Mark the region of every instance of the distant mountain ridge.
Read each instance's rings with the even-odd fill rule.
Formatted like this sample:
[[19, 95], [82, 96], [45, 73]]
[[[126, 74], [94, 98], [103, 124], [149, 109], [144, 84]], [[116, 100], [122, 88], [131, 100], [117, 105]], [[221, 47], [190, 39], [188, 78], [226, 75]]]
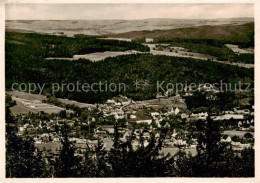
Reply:
[[240, 18], [214, 19], [173, 19], [157, 18], [137, 20], [6, 20], [6, 29], [44, 33], [53, 34], [65, 34], [69, 36], [72, 36], [76, 34], [94, 35], [115, 34], [123, 33], [132, 31], [155, 30], [162, 30], [183, 28], [207, 25], [212, 25], [235, 24], [243, 24], [253, 22], [255, 18], [249, 18], [244, 17]]

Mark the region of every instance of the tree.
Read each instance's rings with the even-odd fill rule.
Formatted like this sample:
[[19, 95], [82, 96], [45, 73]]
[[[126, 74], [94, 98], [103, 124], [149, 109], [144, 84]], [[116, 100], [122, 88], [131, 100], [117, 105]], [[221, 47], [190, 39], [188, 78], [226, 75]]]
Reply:
[[120, 141], [119, 137], [120, 135], [118, 131], [118, 125], [116, 120], [114, 127], [114, 135], [113, 133], [114, 138], [113, 143], [113, 147], [110, 151], [110, 153], [108, 159], [108, 160], [111, 165], [113, 172], [114, 176], [117, 177], [122, 176], [121, 172], [123, 167], [122, 166], [122, 155], [120, 151]]
[[103, 142], [99, 139], [98, 138], [98, 143], [96, 147], [95, 145], [95, 155], [96, 161], [95, 159], [96, 165], [96, 169], [95, 176], [98, 177], [109, 177], [113, 175], [112, 172], [111, 168], [108, 166], [107, 161], [107, 152], [104, 147]]
[[28, 137], [23, 138], [17, 136], [17, 123], [11, 114], [9, 108], [10, 106], [7, 102], [6, 109], [6, 140], [7, 138], [6, 145], [6, 177], [48, 177], [48, 172], [46, 168], [46, 165], [43, 159], [40, 151], [34, 146], [34, 142], [32, 138]]
[[66, 110], [61, 110], [59, 113], [59, 117], [61, 117], [63, 119], [67, 117]]
[[206, 122], [204, 122], [201, 120], [197, 121], [196, 125], [197, 129], [199, 132], [198, 140], [198, 144], [197, 148], [198, 154], [201, 154], [205, 152], [208, 155], [209, 159], [214, 159], [218, 150], [221, 137], [220, 127], [219, 123], [214, 122], [211, 118], [210, 113], [207, 118]]
[[59, 156], [56, 160], [54, 166], [55, 173], [54, 171], [55, 178], [56, 177], [75, 177], [80, 173], [79, 171], [81, 167], [80, 160], [79, 158], [75, 156], [75, 147], [73, 143], [69, 141], [68, 136], [70, 130], [69, 126], [65, 123], [64, 122], [64, 126], [62, 130], [62, 146], [61, 151]]
[[253, 138], [253, 135], [250, 133], [245, 133], [244, 136], [246, 138]]
[[236, 142], [240, 142], [242, 140], [237, 136], [236, 135], [231, 138], [232, 140], [232, 141]]
[[[184, 177], [182, 176], [195, 177], [249, 177], [254, 175], [254, 150], [252, 149], [246, 150], [246, 149], [241, 152], [241, 157], [237, 155], [232, 148], [231, 144], [225, 143], [220, 143], [221, 134], [219, 126], [219, 123], [213, 121], [211, 118], [210, 113], [206, 121], [200, 120], [196, 122], [196, 131], [198, 132], [198, 136], [197, 155], [194, 156], [188, 155], [184, 152], [180, 152], [175, 156], [176, 162], [175, 171], [177, 176]], [[234, 139], [235, 140], [239, 139], [236, 136]]]
[[144, 140], [141, 132], [140, 136], [139, 145], [137, 148], [133, 146], [132, 142], [135, 140], [135, 134], [132, 132], [125, 142], [120, 141], [117, 126], [116, 124], [115, 126], [114, 143], [113, 147], [108, 155], [109, 164], [111, 164], [114, 177], [154, 177], [173, 176], [173, 159], [169, 155], [163, 156], [160, 155], [160, 150], [162, 149], [163, 141], [161, 137], [157, 141], [152, 133], [147, 146], [144, 145]]

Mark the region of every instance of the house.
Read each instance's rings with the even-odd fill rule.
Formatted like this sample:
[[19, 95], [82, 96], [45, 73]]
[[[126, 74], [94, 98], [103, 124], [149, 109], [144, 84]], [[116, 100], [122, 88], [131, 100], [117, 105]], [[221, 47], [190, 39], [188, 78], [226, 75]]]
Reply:
[[156, 140], [157, 139], [160, 138], [160, 134], [157, 132], [155, 135]]
[[139, 142], [137, 140], [133, 140], [132, 143], [133, 149], [137, 149], [138, 145], [139, 147]]
[[207, 84], [200, 85], [198, 89], [200, 90], [198, 91], [203, 90], [209, 92], [214, 90], [214, 86], [212, 84], [206, 83]]
[[172, 108], [171, 107], [171, 111], [168, 113], [171, 114], [177, 115], [180, 111], [180, 109], [178, 107], [174, 109]]
[[130, 115], [130, 119], [136, 119], [136, 115]]
[[109, 115], [114, 115], [114, 118], [117, 119], [124, 119], [125, 118], [124, 113], [123, 111], [116, 111], [118, 112], [113, 112]]
[[70, 140], [68, 141], [72, 142], [76, 142], [77, 138], [73, 137], [68, 139]]
[[249, 131], [250, 129], [250, 127], [246, 128], [247, 127], [241, 127], [240, 130], [243, 131]]
[[151, 116], [154, 118], [158, 117], [160, 114], [157, 112], [151, 112]]
[[185, 119], [189, 117], [190, 116], [185, 113], [182, 113], [181, 116], [182, 119]]
[[165, 97], [168, 97], [173, 95], [174, 94], [174, 90], [172, 89], [168, 89], [164, 94]]
[[23, 127], [19, 127], [18, 134], [18, 136], [24, 135], [23, 134], [25, 130], [25, 128]]
[[247, 109], [240, 109], [236, 107], [235, 109], [234, 107], [234, 111], [238, 114], [250, 114], [250, 111]]
[[236, 142], [232, 141], [231, 144], [237, 146], [241, 146], [241, 143], [240, 142]]
[[178, 107], [177, 107], [174, 112], [175, 115], [177, 115], [180, 111]]
[[247, 148], [251, 147], [251, 144], [245, 143], [247, 144], [242, 144], [241, 142], [240, 147], [243, 148]]
[[36, 139], [35, 144], [41, 144], [42, 142], [42, 140], [37, 140]]
[[[156, 119], [155, 122], [158, 128], [159, 127], [160, 128], [161, 127], [160, 120]], [[161, 120], [162, 122], [162, 119]]]
[[208, 113], [207, 112], [203, 113], [205, 112], [203, 112], [196, 114], [192, 113], [191, 116], [191, 117], [200, 119], [204, 119], [204, 120], [208, 117]]
[[170, 114], [177, 115], [180, 111], [178, 107], [174, 109], [172, 107], [171, 110], [166, 114]]
[[149, 139], [150, 137], [150, 133], [149, 132], [145, 132], [144, 131], [143, 136], [145, 139]]
[[164, 97], [161, 92], [157, 92], [156, 97], [157, 99], [162, 98]]
[[190, 147], [191, 148], [195, 149], [197, 146], [196, 144], [191, 144]]
[[173, 142], [174, 145], [187, 145], [187, 142], [185, 140], [181, 139], [175, 139]]
[[149, 143], [146, 139], [144, 142], [144, 147], [147, 147]]
[[174, 113], [174, 109], [172, 107], [171, 110], [167, 113], [169, 114], [173, 114]]
[[49, 142], [49, 138], [50, 138], [49, 134], [45, 133], [41, 135], [41, 138], [43, 142]]
[[107, 138], [107, 132], [103, 130], [97, 130], [95, 133], [94, 137]]
[[83, 144], [80, 148], [81, 152], [84, 153], [85, 153], [88, 147], [87, 144]]
[[164, 146], [172, 146], [173, 144], [169, 139], [165, 139], [164, 142]]
[[114, 132], [114, 125], [97, 125], [97, 128], [100, 128], [106, 131], [110, 134], [113, 134]]
[[128, 139], [126, 138], [130, 136], [130, 134], [127, 130], [123, 135], [123, 139]]
[[244, 116], [240, 114], [223, 114], [225, 115], [218, 116], [213, 119], [214, 121], [223, 120], [230, 120], [231, 118], [240, 120], [244, 119]]
[[185, 99], [181, 98], [176, 101], [183, 103], [185, 102]]
[[208, 113], [206, 112], [204, 113], [202, 112], [198, 114], [198, 118], [201, 119], [207, 120], [205, 119], [208, 117]]
[[152, 43], [153, 41], [153, 39], [151, 38], [145, 38], [145, 42], [148, 43]]
[[170, 124], [167, 122], [164, 126], [164, 128], [170, 128]]
[[221, 142], [228, 142], [228, 143], [232, 142], [232, 140], [230, 136], [226, 135], [224, 135], [221, 140]]
[[110, 104], [114, 104], [116, 102], [113, 100], [107, 100], [107, 102], [105, 103]]
[[232, 111], [226, 111], [223, 113], [228, 114], [234, 114], [234, 112]]
[[152, 119], [148, 119], [150, 120], [141, 120], [135, 121], [138, 123], [146, 123], [150, 125], [152, 123]]
[[86, 144], [87, 142], [87, 140], [86, 139], [82, 139], [78, 138], [77, 140], [76, 138], [76, 143], [79, 144]]
[[190, 116], [195, 118], [198, 117], [198, 114], [196, 114], [192, 113]]
[[172, 140], [173, 138], [174, 140], [177, 135], [176, 130], [174, 129], [171, 136]]
[[193, 93], [189, 92], [187, 92], [186, 91], [185, 96], [193, 96]]
[[122, 104], [123, 106], [128, 105], [132, 102], [130, 101], [126, 101], [122, 102]]
[[116, 102], [115, 105], [117, 106], [121, 106], [123, 104], [120, 102]]
[[54, 137], [53, 140], [53, 142], [55, 142], [59, 143], [60, 141], [59, 137]]

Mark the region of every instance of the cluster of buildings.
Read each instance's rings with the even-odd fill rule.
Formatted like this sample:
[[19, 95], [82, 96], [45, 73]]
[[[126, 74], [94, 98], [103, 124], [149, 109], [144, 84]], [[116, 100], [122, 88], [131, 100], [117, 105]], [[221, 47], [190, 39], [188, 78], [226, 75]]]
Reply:
[[[179, 95], [174, 97], [162, 98], [145, 101], [134, 101], [124, 96], [119, 96], [109, 100], [105, 103], [96, 105], [96, 109], [85, 109], [89, 112], [87, 119], [83, 120], [80, 116], [71, 118], [69, 117], [62, 118], [57, 115], [48, 115], [48, 119], [42, 119], [41, 114], [36, 114], [32, 117], [29, 115], [17, 115], [18, 125], [18, 135], [23, 136], [28, 135], [33, 138], [36, 146], [41, 150], [45, 150], [47, 154], [57, 155], [60, 149], [62, 141], [61, 129], [64, 123], [68, 124], [71, 128], [69, 140], [75, 144], [77, 154], [82, 155], [87, 149], [92, 150], [98, 143], [98, 139], [102, 140], [104, 147], [108, 150], [113, 146], [114, 122], [118, 121], [118, 130], [121, 141], [126, 141], [131, 134], [135, 137], [132, 143], [133, 147], [137, 148], [142, 138], [145, 146], [148, 145], [152, 133], [157, 138], [164, 134], [164, 142], [163, 144], [165, 148], [175, 148], [196, 149], [197, 144], [196, 131], [190, 129], [190, 126], [193, 126], [197, 120], [206, 120], [210, 115], [206, 112], [192, 112], [185, 108], [185, 100]], [[254, 114], [253, 110], [243, 109], [237, 107], [229, 111], [224, 111], [210, 116], [214, 122], [224, 124], [230, 121], [234, 121], [231, 125], [222, 127], [223, 136], [221, 141], [230, 143], [237, 150], [254, 146]], [[224, 134], [227, 130], [232, 131], [234, 134]], [[241, 136], [238, 138], [234, 138], [237, 132]]]

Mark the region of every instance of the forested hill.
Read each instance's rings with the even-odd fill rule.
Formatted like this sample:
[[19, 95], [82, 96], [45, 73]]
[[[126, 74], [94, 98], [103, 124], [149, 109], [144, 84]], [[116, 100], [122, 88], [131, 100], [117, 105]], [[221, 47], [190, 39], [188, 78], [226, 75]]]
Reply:
[[[11, 36], [7, 34], [6, 49], [6, 88], [10, 90], [12, 82], [32, 82], [41, 84], [45, 83], [45, 93], [50, 93], [51, 83], [74, 83], [78, 82], [91, 84], [100, 81], [110, 83], [125, 83], [127, 87], [127, 91], [115, 92], [71, 92], [65, 91], [56, 93], [56, 96], [63, 97], [80, 101], [93, 103], [102, 102], [119, 94], [122, 94], [136, 100], [142, 100], [156, 97], [156, 81], [162, 81], [174, 83], [179, 82], [183, 83], [188, 82], [201, 83], [208, 82], [212, 83], [221, 81], [230, 83], [247, 82], [253, 83], [254, 77], [254, 70], [207, 61], [197, 60], [189, 58], [184, 58], [164, 56], [159, 56], [139, 54], [133, 55], [125, 55], [112, 58], [108, 58], [99, 62], [92, 62], [88, 60], [69, 61], [63, 60], [45, 60], [46, 52], [46, 39], [49, 40], [48, 38], [41, 35], [30, 34], [26, 35], [22, 34], [17, 34]], [[51, 36], [51, 39], [63, 40], [59, 42], [48, 42], [48, 44], [58, 44], [62, 47], [66, 48], [67, 43], [70, 45], [71, 38]], [[149, 79], [149, 87], [137, 88], [133, 85], [135, 80], [143, 81]], [[33, 43], [28, 42], [29, 38], [33, 38]], [[51, 54], [56, 55], [56, 51], [61, 51], [57, 49]], [[111, 46], [117, 48], [116, 44]]]
[[236, 25], [231, 25], [201, 26], [196, 27], [184, 28], [165, 30], [142, 31], [135, 31], [124, 33], [108, 35], [106, 36], [111, 37], [130, 38], [135, 39], [154, 38], [156, 42], [156, 40], [158, 40], [163, 41], [161, 40], [168, 41], [176, 38], [195, 39], [212, 39], [226, 42], [239, 44], [240, 43], [245, 43], [252, 42], [254, 37], [254, 23], [246, 23], [248, 24]]
[[32, 49], [30, 54], [34, 55], [38, 54], [38, 56], [42, 58], [51, 57], [61, 57], [63, 58], [68, 57], [72, 57], [77, 54], [85, 54], [97, 52], [112, 51], [123, 51], [132, 50], [141, 51], [146, 52], [144, 51], [149, 51], [149, 47], [143, 45], [138, 43], [114, 40], [106, 40], [100, 39], [95, 36], [81, 36], [79, 35], [74, 37], [70, 37], [50, 35], [33, 33], [6, 32], [5, 38], [6, 40], [7, 51], [12, 50], [8, 47], [16, 47], [21, 50], [22, 48], [26, 52], [28, 52], [30, 48], [34, 48]]

